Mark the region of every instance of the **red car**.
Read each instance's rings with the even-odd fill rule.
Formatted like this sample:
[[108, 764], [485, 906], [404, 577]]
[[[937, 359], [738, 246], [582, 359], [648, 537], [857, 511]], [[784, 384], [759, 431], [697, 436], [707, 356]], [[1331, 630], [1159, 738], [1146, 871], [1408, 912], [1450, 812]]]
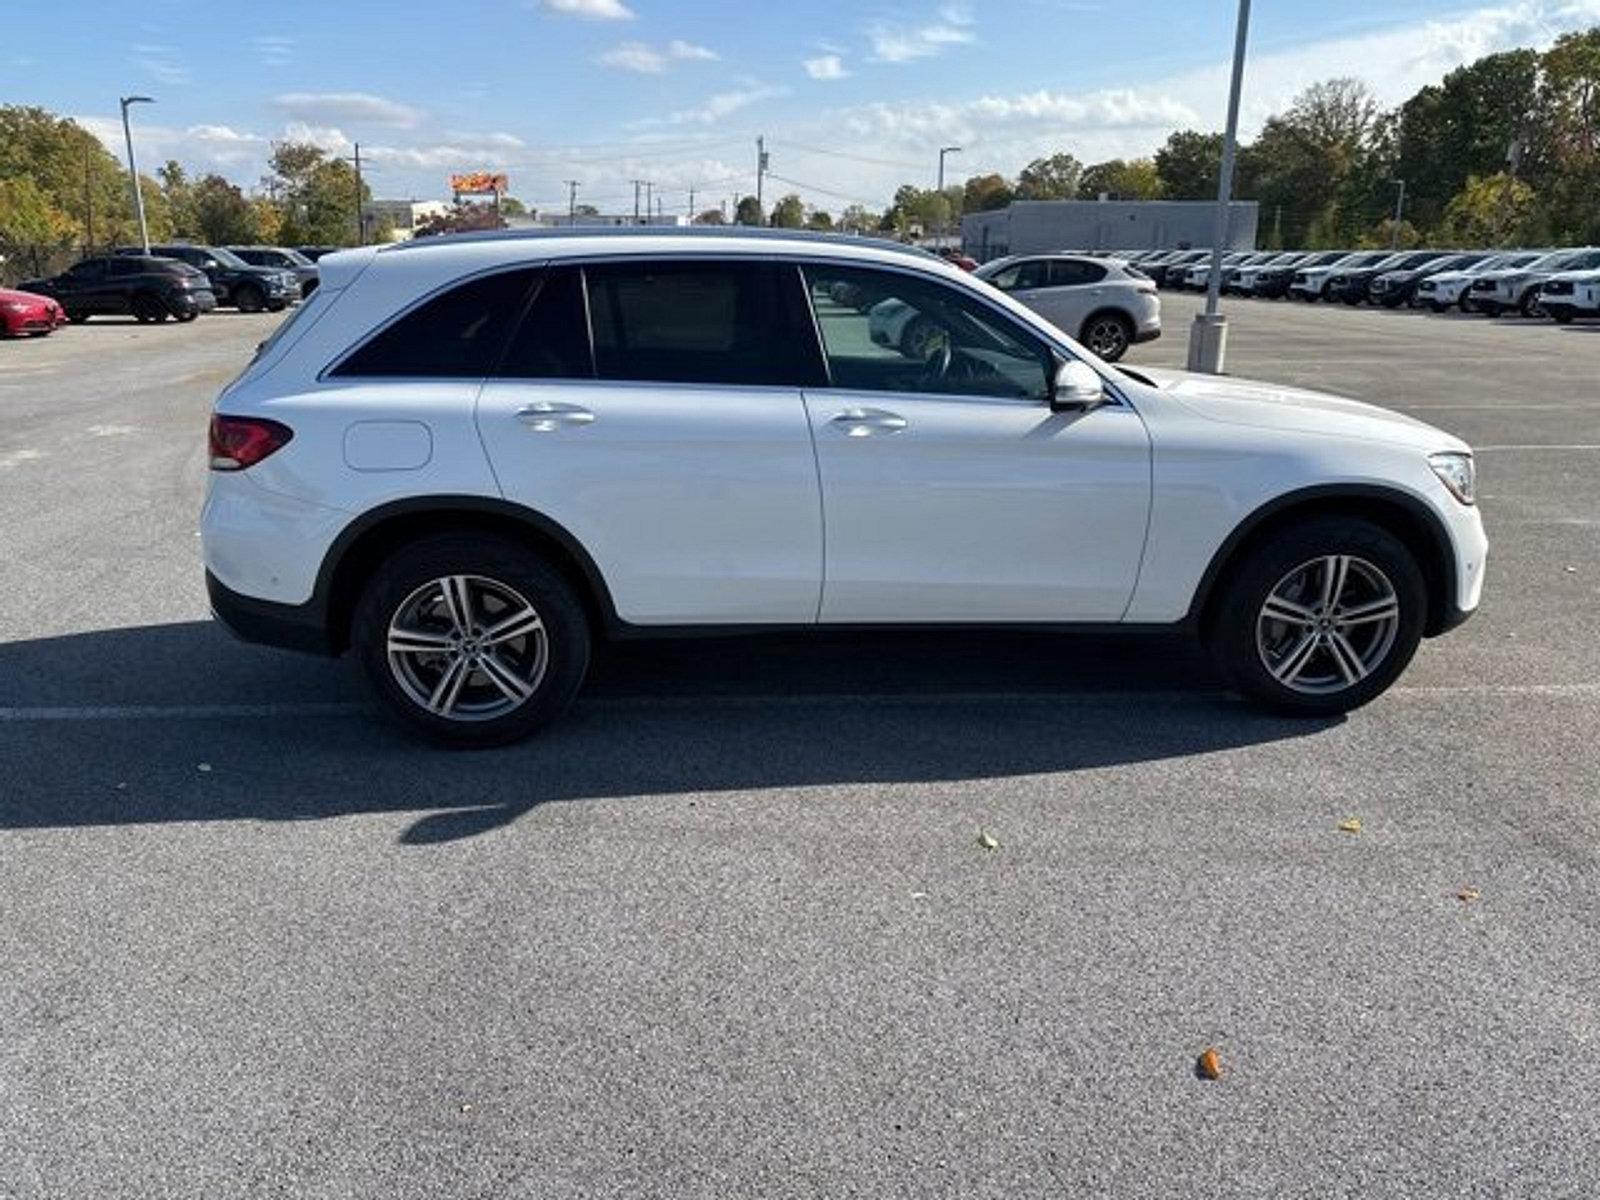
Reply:
[[0, 289], [0, 335], [11, 337], [48, 334], [68, 322], [65, 311], [57, 301], [49, 297], [23, 291]]

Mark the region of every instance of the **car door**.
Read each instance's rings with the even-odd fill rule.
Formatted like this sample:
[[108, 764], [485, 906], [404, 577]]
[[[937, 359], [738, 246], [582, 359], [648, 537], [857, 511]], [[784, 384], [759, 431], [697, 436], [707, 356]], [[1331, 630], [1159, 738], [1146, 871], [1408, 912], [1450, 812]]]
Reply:
[[476, 414], [482, 439], [505, 496], [556, 521], [585, 548], [602, 574], [620, 618], [639, 625], [812, 623], [816, 620], [822, 577], [822, 516], [816, 464], [800, 386], [821, 379], [822, 367], [794, 270], [755, 260], [706, 258], [631, 259], [549, 268], [501, 368], [482, 390]]
[[104, 307], [106, 300], [105, 296], [107, 265], [103, 258], [80, 261], [59, 277], [59, 298], [65, 308], [82, 313], [101, 313], [112, 311]]
[[[1150, 444], [1139, 414], [1119, 400], [1088, 412], [1053, 412], [1047, 400], [1054, 352], [1032, 331], [971, 291], [918, 273], [850, 266], [806, 265], [804, 275], [829, 370], [827, 385], [804, 389], [822, 482], [826, 553], [821, 620], [826, 623], [903, 622], [1118, 621], [1127, 607], [1138, 574], [1150, 504]], [[865, 312], [832, 301], [833, 289], [842, 282], [869, 301]], [[875, 316], [885, 308], [904, 311], [895, 338]]]

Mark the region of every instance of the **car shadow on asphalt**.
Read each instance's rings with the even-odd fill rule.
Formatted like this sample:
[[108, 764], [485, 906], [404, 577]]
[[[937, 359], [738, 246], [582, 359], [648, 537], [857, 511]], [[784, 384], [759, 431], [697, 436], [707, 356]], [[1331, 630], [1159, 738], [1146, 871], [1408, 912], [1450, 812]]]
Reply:
[[1338, 721], [1274, 718], [1224, 695], [1195, 643], [1182, 637], [977, 632], [769, 636], [623, 643], [602, 648], [575, 711], [532, 741], [492, 751], [445, 751], [412, 741], [392, 728], [368, 702], [349, 664], [239, 645], [206, 621], [0, 643], [0, 829], [236, 820], [292, 821], [384, 812], [418, 813], [400, 840], [417, 845], [455, 841], [503, 827], [539, 805], [558, 802], [828, 786], [934, 783], [1077, 771], [1175, 758], [1315, 735]]

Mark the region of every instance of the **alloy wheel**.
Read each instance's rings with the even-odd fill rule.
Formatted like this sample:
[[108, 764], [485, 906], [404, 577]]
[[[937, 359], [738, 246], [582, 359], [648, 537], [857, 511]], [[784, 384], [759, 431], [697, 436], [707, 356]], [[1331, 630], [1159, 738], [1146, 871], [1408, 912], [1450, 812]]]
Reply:
[[1282, 686], [1306, 695], [1328, 695], [1356, 685], [1376, 672], [1394, 647], [1400, 624], [1400, 600], [1394, 584], [1384, 572], [1366, 559], [1349, 555], [1328, 555], [1303, 563], [1284, 575], [1268, 594], [1258, 614], [1256, 625], [1257, 652], [1269, 674]]
[[519, 591], [500, 581], [477, 575], [452, 575], [433, 579], [412, 591], [395, 609], [387, 629], [387, 660], [393, 677], [410, 700], [428, 713], [454, 721], [486, 721], [501, 717], [520, 707], [538, 692], [549, 663], [549, 637], [539, 612]]
[[1119, 319], [1112, 317], [1102, 317], [1093, 321], [1085, 331], [1085, 345], [1096, 355], [1105, 361], [1117, 361], [1128, 348], [1129, 338], [1125, 325]]

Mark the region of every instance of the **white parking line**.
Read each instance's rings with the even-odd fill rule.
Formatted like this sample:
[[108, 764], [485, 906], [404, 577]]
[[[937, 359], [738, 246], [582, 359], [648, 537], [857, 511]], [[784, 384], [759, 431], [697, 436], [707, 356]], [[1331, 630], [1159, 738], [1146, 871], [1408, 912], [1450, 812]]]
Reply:
[[[608, 709], [799, 707], [822, 704], [942, 707], [984, 703], [1060, 705], [1183, 699], [1212, 701], [1220, 693], [1193, 689], [1154, 689], [1134, 692], [1051, 692], [851, 693], [643, 696], [600, 697], [579, 701], [579, 708]], [[260, 718], [343, 717], [374, 712], [369, 704], [354, 702], [292, 702], [261, 704], [34, 706], [0, 707], [0, 723], [27, 723]], [[1547, 684], [1405, 685], [1390, 688], [1388, 695], [1403, 698], [1457, 697], [1586, 699], [1600, 696], [1600, 683]]]
[[1473, 446], [1474, 452], [1505, 451], [1593, 451], [1600, 450], [1600, 444], [1523, 444], [1477, 445]]

